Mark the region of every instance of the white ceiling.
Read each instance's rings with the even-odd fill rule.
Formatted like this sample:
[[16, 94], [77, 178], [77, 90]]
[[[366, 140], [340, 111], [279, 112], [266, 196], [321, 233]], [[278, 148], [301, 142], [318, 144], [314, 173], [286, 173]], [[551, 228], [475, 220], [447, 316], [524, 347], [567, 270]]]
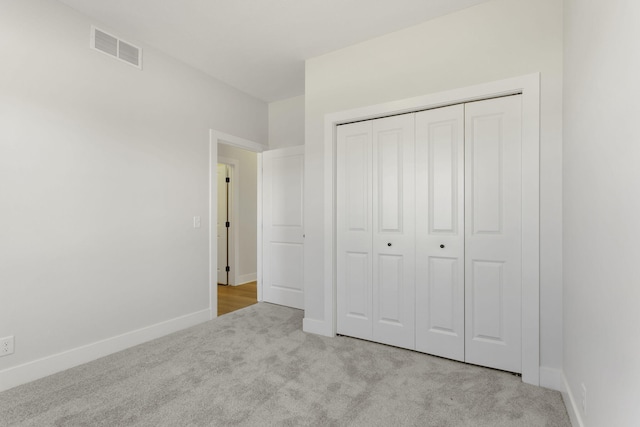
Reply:
[[119, 36], [152, 46], [226, 83], [267, 102], [304, 94], [304, 60], [486, 1], [480, 0], [59, 0], [108, 26], [105, 30], [120, 31]]

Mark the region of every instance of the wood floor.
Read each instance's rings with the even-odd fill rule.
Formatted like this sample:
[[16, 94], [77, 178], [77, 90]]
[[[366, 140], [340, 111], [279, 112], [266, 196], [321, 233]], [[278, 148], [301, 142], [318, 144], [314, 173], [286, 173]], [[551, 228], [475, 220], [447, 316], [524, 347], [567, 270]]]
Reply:
[[230, 286], [218, 285], [218, 316], [229, 313], [234, 311], [257, 303], [257, 282], [254, 281], [240, 286]]

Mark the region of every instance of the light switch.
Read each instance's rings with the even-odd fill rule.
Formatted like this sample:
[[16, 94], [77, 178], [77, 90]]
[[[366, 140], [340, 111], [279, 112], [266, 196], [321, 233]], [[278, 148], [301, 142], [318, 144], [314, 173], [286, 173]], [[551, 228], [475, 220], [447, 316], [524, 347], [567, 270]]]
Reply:
[[196, 228], [200, 228], [201, 226], [201, 217], [199, 216], [194, 216], [193, 219], [193, 227]]

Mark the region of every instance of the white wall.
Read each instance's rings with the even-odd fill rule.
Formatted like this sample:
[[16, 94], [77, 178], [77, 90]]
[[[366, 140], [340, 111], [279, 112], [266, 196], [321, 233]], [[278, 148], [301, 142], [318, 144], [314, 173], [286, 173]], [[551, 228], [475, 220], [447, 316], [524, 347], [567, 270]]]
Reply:
[[235, 228], [235, 250], [237, 254], [233, 286], [256, 280], [257, 266], [257, 153], [241, 149], [225, 144], [218, 144], [218, 156], [238, 161], [238, 168], [234, 172], [232, 183], [232, 191], [234, 195], [237, 188], [239, 196], [237, 202], [238, 209], [235, 213], [238, 218], [238, 223], [231, 226]]
[[[15, 354], [0, 358], [0, 383], [11, 367], [209, 308], [208, 214], [209, 198], [209, 128], [216, 129], [263, 143], [267, 141], [267, 105], [145, 46], [143, 72], [89, 48], [90, 24], [97, 24], [56, 1], [42, 0], [2, 1], [0, 17], [0, 236], [0, 337], [15, 335]], [[191, 227], [195, 215], [202, 217], [202, 228]]]
[[305, 96], [299, 96], [269, 103], [268, 107], [269, 113], [269, 149], [275, 149], [303, 145], [305, 137]]
[[[632, 0], [612, 0], [605, 2], [587, 2], [579, 0], [565, 0], [564, 129], [564, 370], [569, 389], [577, 403], [576, 407], [586, 426], [637, 426], [640, 422], [640, 341], [638, 331], [640, 323], [640, 247], [637, 240], [640, 235], [640, 129], [637, 124], [640, 111], [637, 97], [640, 92], [640, 51], [637, 44], [640, 39], [640, 3]], [[587, 409], [585, 414], [581, 406], [581, 383], [587, 388]]]
[[540, 71], [542, 81], [541, 112], [541, 364], [558, 375], [562, 362], [562, 222], [562, 145], [562, 4], [556, 0], [493, 0], [465, 10], [319, 57], [306, 61], [306, 154], [305, 221], [306, 225], [305, 258], [305, 318], [318, 322], [326, 321], [323, 311], [330, 302], [326, 300], [323, 282], [323, 197], [324, 115], [328, 113], [493, 81]]

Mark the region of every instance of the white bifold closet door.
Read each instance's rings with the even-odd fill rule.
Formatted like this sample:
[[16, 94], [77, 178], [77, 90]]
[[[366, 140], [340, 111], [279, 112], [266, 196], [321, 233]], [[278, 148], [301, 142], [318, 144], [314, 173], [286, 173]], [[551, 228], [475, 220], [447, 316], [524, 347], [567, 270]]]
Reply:
[[416, 115], [416, 350], [453, 359], [515, 372], [521, 371], [521, 96], [512, 96], [425, 111]]
[[373, 232], [372, 195], [373, 189], [372, 176], [372, 122], [367, 121], [348, 125], [338, 126], [337, 131], [337, 219], [337, 257], [336, 261], [337, 275], [337, 333], [369, 340], [373, 340], [373, 294], [372, 290], [373, 274], [373, 256], [372, 252]]
[[412, 349], [453, 359], [514, 372], [521, 372], [521, 96], [509, 96], [340, 126], [337, 133], [337, 333]]
[[414, 115], [403, 115], [338, 127], [337, 174], [337, 225], [339, 235], [337, 249], [338, 293], [338, 333], [398, 346], [412, 348], [414, 344], [415, 272], [415, 237], [414, 126]]
[[466, 266], [465, 283], [465, 358], [467, 362], [513, 372], [521, 372], [521, 271], [522, 267], [521, 148], [521, 96], [506, 97], [465, 104], [465, 262]]
[[416, 335], [416, 350], [461, 361], [465, 359], [464, 296], [465, 292], [464, 227], [464, 104], [416, 113]]

